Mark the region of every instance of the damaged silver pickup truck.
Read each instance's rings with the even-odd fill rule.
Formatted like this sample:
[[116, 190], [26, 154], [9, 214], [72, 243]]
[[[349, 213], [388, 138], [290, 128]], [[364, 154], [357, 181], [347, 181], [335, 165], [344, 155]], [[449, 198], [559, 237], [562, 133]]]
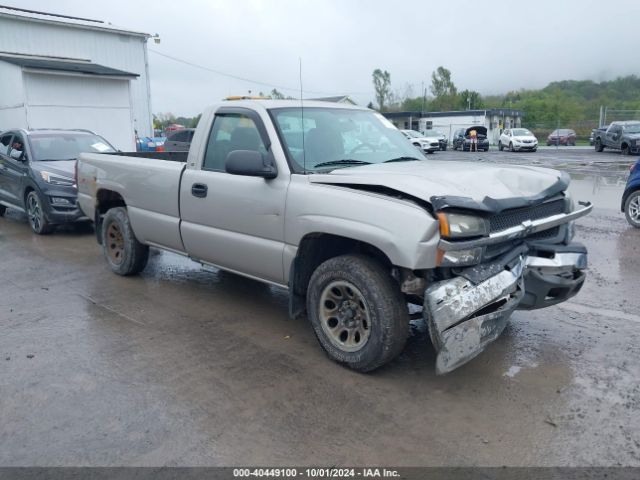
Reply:
[[142, 272], [151, 246], [185, 255], [199, 262], [289, 289], [291, 316], [307, 314], [320, 344], [332, 359], [359, 371], [370, 371], [390, 361], [402, 351], [409, 333], [410, 303], [421, 308], [437, 353], [437, 373], [446, 373], [469, 361], [500, 335], [513, 310], [543, 308], [575, 296], [585, 281], [587, 253], [583, 245], [573, 242], [573, 221], [591, 211], [590, 203], [575, 205], [566, 192], [569, 177], [550, 169], [429, 160], [380, 114], [363, 108], [317, 102], [243, 100], [221, 103], [204, 112], [188, 154], [82, 154], [77, 167], [80, 208], [94, 221], [107, 264], [120, 276]]

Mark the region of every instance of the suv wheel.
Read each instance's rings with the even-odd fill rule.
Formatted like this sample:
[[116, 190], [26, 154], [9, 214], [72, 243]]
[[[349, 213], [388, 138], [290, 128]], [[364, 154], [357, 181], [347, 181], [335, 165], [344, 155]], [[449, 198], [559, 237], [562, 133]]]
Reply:
[[26, 198], [26, 209], [29, 223], [33, 232], [39, 235], [44, 235], [49, 233], [52, 231], [53, 227], [46, 219], [41, 200], [36, 191], [32, 190], [28, 194]]
[[632, 193], [627, 199], [625, 203], [625, 215], [628, 222], [632, 227], [640, 228], [640, 190], [639, 190]]
[[367, 372], [389, 362], [401, 352], [406, 342], [409, 332], [409, 319], [406, 303], [398, 285], [388, 272], [377, 262], [369, 257], [358, 255], [344, 255], [329, 259], [320, 265], [311, 277], [307, 294], [307, 309], [312, 326], [320, 344], [333, 360], [361, 372]]
[[502, 141], [499, 141], [498, 146], [499, 151], [503, 151], [503, 147], [504, 148], [501, 142]]
[[112, 270], [117, 274], [125, 276], [140, 273], [145, 267], [147, 263], [149, 254], [149, 247], [139, 242], [136, 238], [131, 227], [126, 208], [124, 207], [117, 207], [109, 210], [106, 214], [102, 223], [102, 227], [101, 236], [104, 256]]

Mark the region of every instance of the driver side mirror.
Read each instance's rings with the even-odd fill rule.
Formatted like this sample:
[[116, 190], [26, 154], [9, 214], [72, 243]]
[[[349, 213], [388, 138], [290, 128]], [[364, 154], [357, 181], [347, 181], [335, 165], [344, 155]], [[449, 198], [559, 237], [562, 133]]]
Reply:
[[227, 173], [237, 175], [261, 177], [268, 179], [276, 178], [277, 174], [277, 170], [271, 159], [257, 151], [251, 150], [234, 150], [227, 155], [225, 163], [225, 169]]

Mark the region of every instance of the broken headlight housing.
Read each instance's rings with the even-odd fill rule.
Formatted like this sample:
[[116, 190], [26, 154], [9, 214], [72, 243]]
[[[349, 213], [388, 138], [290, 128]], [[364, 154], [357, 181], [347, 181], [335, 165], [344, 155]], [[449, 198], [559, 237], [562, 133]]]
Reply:
[[485, 236], [489, 234], [489, 224], [488, 220], [478, 216], [457, 213], [439, 212], [437, 215], [440, 227], [440, 235], [445, 238], [449, 238], [454, 239], [461, 238]]

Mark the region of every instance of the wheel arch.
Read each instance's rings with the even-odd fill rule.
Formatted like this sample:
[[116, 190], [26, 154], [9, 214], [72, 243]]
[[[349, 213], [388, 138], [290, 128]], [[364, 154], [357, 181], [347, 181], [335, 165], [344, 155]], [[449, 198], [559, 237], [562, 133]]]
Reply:
[[334, 234], [316, 232], [305, 235], [300, 242], [295, 257], [291, 263], [289, 275], [290, 309], [290, 316], [295, 318], [303, 314], [306, 309], [306, 295], [310, 279], [317, 267], [327, 260], [341, 255], [352, 254], [362, 254], [372, 257], [390, 270], [393, 264], [389, 257], [379, 248], [368, 242]]
[[96, 195], [94, 216], [94, 223], [96, 238], [99, 244], [102, 244], [102, 220], [107, 211], [112, 208], [121, 207], [126, 207], [127, 206], [123, 196], [117, 191], [105, 188], [97, 190]]

